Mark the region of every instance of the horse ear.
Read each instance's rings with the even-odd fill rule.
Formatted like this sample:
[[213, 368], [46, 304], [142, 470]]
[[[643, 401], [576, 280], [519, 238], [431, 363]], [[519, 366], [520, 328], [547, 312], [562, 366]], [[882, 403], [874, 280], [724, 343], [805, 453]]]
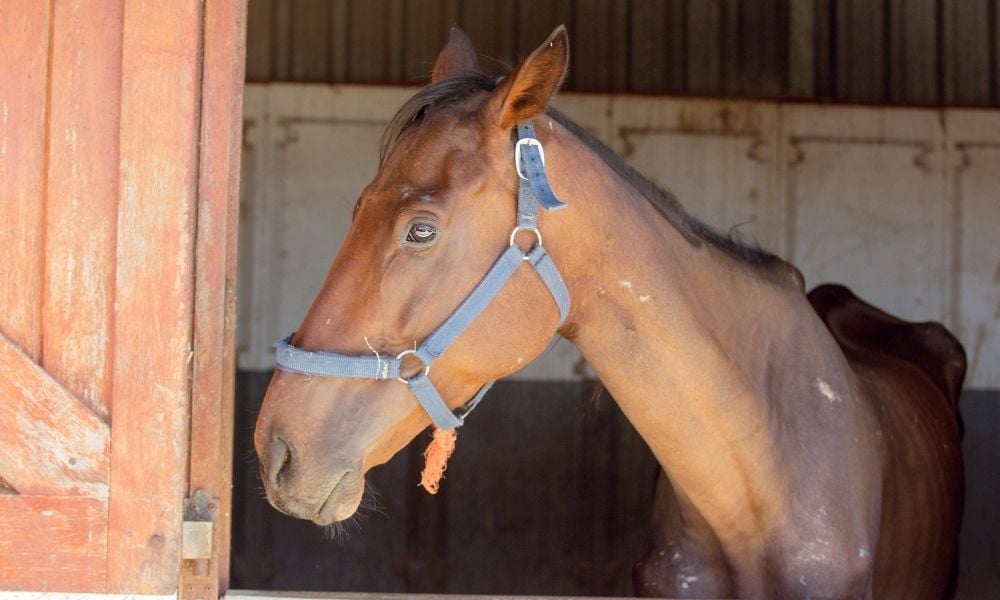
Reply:
[[493, 92], [484, 109], [484, 116], [505, 131], [509, 128], [544, 111], [550, 99], [559, 88], [566, 74], [569, 60], [569, 41], [567, 31], [564, 25], [559, 25], [546, 41], [529, 55], [527, 59], [508, 75]]
[[478, 71], [478, 63], [475, 49], [469, 37], [460, 29], [456, 27], [451, 27], [447, 44], [438, 55], [432, 71], [432, 83], [445, 78], [467, 73]]

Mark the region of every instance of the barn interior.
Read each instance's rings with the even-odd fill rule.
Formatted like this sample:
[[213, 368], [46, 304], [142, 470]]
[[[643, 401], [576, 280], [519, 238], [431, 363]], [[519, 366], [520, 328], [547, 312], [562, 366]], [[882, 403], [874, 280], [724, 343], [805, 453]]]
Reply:
[[572, 67], [555, 105], [679, 199], [688, 211], [724, 233], [732, 228], [801, 268], [809, 288], [826, 281], [845, 283], [863, 298], [911, 321], [942, 321], [963, 341], [970, 361], [962, 402], [967, 490], [958, 598], [986, 598], [1000, 588], [1000, 519], [1000, 296], [1000, 0], [274, 0], [249, 2], [241, 193], [232, 570], [233, 589], [486, 594], [631, 595], [631, 569], [644, 539], [658, 466], [645, 445], [568, 341], [560, 341], [532, 365], [498, 384], [462, 430], [440, 494], [431, 497], [417, 486], [427, 434], [370, 475], [377, 503], [338, 535], [279, 513], [263, 500], [251, 438], [254, 422], [274, 366], [271, 343], [294, 330], [311, 304], [350, 223], [352, 206], [377, 167], [379, 137], [397, 107], [425, 81], [452, 24], [461, 27], [475, 43], [483, 69], [501, 75], [563, 23], [570, 29]]

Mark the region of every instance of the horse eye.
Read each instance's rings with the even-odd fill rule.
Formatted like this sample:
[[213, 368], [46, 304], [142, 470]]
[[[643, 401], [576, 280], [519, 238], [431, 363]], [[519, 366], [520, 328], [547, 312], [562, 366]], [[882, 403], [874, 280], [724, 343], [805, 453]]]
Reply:
[[437, 231], [432, 225], [425, 223], [415, 223], [408, 229], [406, 237], [406, 242], [410, 244], [428, 244], [436, 239]]

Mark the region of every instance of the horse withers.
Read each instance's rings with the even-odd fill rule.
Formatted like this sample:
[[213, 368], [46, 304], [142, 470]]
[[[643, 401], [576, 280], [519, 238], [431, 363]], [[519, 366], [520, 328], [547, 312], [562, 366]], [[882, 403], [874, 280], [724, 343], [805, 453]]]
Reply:
[[592, 137], [547, 105], [566, 75], [570, 42], [562, 27], [500, 81], [479, 74], [475, 51], [466, 36], [455, 29], [435, 64], [431, 83], [406, 102], [387, 129], [379, 171], [358, 199], [350, 230], [311, 309], [295, 334], [279, 344], [278, 365], [258, 418], [255, 441], [268, 498], [278, 510], [325, 525], [351, 517], [361, 501], [366, 471], [388, 460], [430, 424], [450, 430], [493, 380], [517, 371], [542, 352], [557, 332], [578, 347], [662, 465], [650, 542], [636, 570], [637, 593], [681, 597], [820, 597], [939, 598], [947, 593], [961, 513], [962, 465], [954, 399], [964, 371], [960, 347], [943, 328], [903, 324], [841, 293], [814, 292], [812, 307], [797, 269], [769, 254], [729, 240], [687, 215], [673, 197], [658, 189]]

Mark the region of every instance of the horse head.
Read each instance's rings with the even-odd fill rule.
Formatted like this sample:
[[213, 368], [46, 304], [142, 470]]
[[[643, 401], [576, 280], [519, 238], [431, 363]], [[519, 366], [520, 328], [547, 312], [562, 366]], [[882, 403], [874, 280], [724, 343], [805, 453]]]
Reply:
[[[268, 388], [254, 434], [266, 493], [273, 506], [290, 515], [326, 525], [352, 516], [362, 499], [366, 471], [388, 460], [433, 421], [440, 427], [455, 426], [450, 411], [472, 399], [487, 383], [514, 372], [542, 353], [565, 317], [565, 306], [553, 301], [561, 284], [539, 276], [553, 263], [541, 250], [542, 214], [537, 222], [523, 222], [517, 210], [522, 172], [515, 168], [515, 152], [521, 154], [516, 127], [542, 114], [566, 74], [569, 38], [561, 26], [515, 70], [498, 82], [478, 72], [476, 54], [468, 38], [455, 28], [433, 67], [432, 82], [406, 103], [386, 131], [379, 171], [357, 200], [351, 227], [319, 293], [296, 333], [279, 348], [279, 366]], [[510, 266], [501, 285], [493, 286], [483, 277], [505, 260]], [[368, 377], [320, 376], [324, 364], [338, 374], [365, 372]], [[423, 399], [441, 403], [435, 416]], [[538, 137], [543, 143], [552, 133], [539, 126]], [[484, 301], [482, 287], [496, 287]], [[536, 270], [517, 266], [530, 261]]]

